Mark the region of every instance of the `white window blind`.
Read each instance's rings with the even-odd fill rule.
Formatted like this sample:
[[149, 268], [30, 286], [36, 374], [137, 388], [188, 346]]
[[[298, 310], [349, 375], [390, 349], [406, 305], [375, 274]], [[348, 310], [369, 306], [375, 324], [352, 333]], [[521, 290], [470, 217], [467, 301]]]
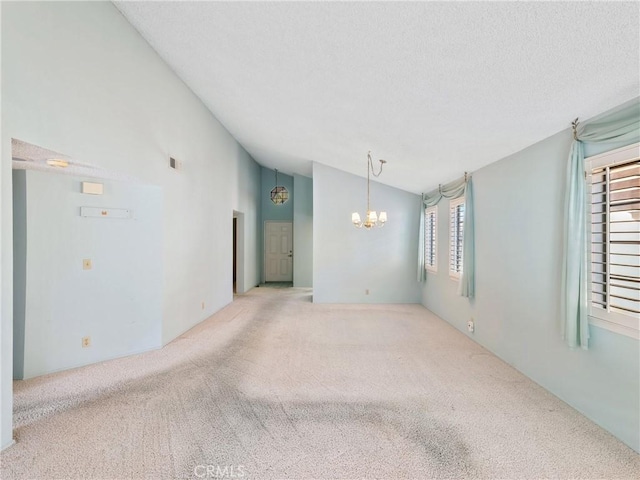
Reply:
[[464, 221], [464, 210], [465, 212], [464, 196], [450, 201], [450, 234], [449, 257], [449, 272], [451, 277], [459, 278], [463, 268], [463, 243]]
[[425, 268], [430, 271], [435, 272], [437, 271], [437, 206], [433, 206], [425, 209]]
[[592, 317], [633, 329], [637, 331], [639, 327], [640, 311], [640, 160], [637, 155], [637, 150], [630, 149], [631, 159], [617, 156], [617, 162], [605, 164], [601, 161], [592, 162], [590, 166], [591, 192], [591, 271], [590, 312]]

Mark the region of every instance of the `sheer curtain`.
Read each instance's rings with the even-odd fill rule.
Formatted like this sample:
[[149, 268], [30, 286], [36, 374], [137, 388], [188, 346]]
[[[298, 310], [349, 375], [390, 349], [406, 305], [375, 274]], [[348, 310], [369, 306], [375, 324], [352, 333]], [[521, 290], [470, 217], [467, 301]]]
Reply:
[[625, 142], [629, 144], [640, 141], [640, 102], [635, 103], [597, 122], [577, 126], [569, 156], [567, 170], [567, 181], [565, 195], [565, 212], [562, 275], [562, 337], [570, 347], [588, 348], [589, 333], [588, 324], [588, 247], [587, 228], [589, 216], [587, 210], [588, 193], [585, 176], [584, 143], [616, 143]]
[[424, 208], [437, 205], [443, 198], [454, 199], [464, 195], [465, 199], [465, 212], [463, 238], [463, 270], [459, 282], [458, 292], [462, 297], [472, 298], [475, 293], [475, 255], [474, 232], [474, 209], [472, 180], [471, 175], [467, 174], [463, 178], [440, 186], [437, 190], [422, 195], [422, 208], [420, 214], [418, 265], [417, 278], [419, 282], [426, 282], [424, 250]]

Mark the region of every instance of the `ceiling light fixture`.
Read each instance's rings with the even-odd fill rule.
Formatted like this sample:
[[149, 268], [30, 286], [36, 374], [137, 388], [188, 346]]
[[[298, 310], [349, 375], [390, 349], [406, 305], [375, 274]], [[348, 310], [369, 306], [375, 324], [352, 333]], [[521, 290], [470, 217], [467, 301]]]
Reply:
[[370, 210], [370, 172], [377, 178], [382, 172], [383, 164], [387, 163], [386, 160], [380, 159], [380, 171], [376, 174], [374, 170], [371, 154], [370, 150], [367, 155], [368, 158], [367, 163], [367, 207], [366, 216], [364, 221], [361, 220], [359, 213], [355, 212], [352, 215], [352, 222], [355, 227], [370, 229], [374, 227], [383, 227], [387, 221], [387, 214], [385, 211], [381, 211], [379, 217], [375, 210]]
[[46, 163], [51, 166], [55, 167], [64, 168], [68, 167], [69, 163], [68, 160], [52, 158], [54, 159], [50, 159], [46, 160]]
[[271, 201], [276, 205], [281, 205], [288, 201], [289, 197], [289, 193], [285, 186], [278, 186], [278, 171], [279, 170], [275, 169], [275, 183], [276, 183], [275, 187], [271, 190], [270, 195]]

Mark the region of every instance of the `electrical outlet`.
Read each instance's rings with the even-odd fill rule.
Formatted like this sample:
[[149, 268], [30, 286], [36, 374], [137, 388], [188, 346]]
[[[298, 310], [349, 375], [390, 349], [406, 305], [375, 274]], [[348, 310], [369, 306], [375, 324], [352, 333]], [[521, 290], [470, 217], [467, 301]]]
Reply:
[[472, 318], [468, 323], [467, 325], [468, 329], [469, 332], [473, 333], [475, 328], [474, 320]]
[[92, 268], [92, 263], [91, 259], [83, 259], [83, 269], [86, 270], [91, 270]]
[[91, 346], [91, 337], [89, 336], [85, 336], [87, 337], [82, 337], [82, 346], [83, 348], [87, 348]]

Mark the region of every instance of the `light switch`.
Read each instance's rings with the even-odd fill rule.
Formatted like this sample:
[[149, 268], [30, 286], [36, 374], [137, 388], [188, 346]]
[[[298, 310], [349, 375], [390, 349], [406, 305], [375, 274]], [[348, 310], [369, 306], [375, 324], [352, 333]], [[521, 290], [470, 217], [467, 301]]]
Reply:
[[86, 270], [91, 270], [92, 268], [92, 263], [91, 259], [83, 259], [83, 269]]

